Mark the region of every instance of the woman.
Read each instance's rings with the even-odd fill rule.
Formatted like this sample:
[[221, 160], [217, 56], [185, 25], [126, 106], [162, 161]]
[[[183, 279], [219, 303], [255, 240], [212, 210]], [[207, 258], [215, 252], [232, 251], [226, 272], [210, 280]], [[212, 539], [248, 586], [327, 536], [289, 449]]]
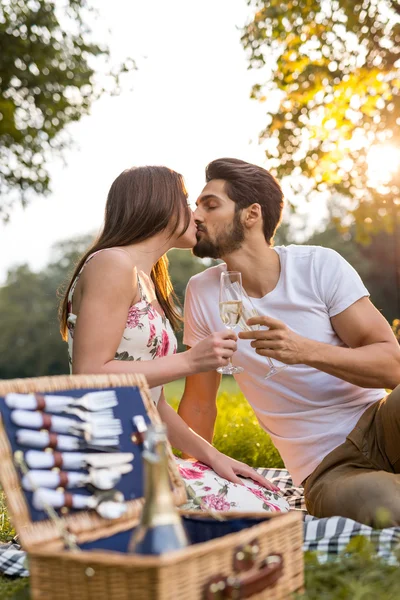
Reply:
[[[211, 335], [186, 352], [176, 354], [177, 344], [173, 329], [179, 325], [180, 318], [168, 272], [166, 252], [172, 248], [192, 248], [196, 242], [196, 226], [190, 209], [182, 176], [165, 167], [140, 167], [126, 170], [112, 184], [106, 204], [104, 226], [97, 240], [81, 259], [74, 272], [61, 308], [61, 334], [68, 340], [70, 364], [73, 373], [144, 373], [162, 419], [167, 424], [170, 442], [173, 446], [194, 457], [201, 462], [178, 461], [183, 478], [193, 484], [195, 479], [199, 480], [196, 486], [215, 493], [201, 495], [201, 505], [227, 510], [231, 506], [238, 510], [288, 510], [288, 504], [276, 494], [278, 489], [248, 466], [224, 455], [191, 430], [166, 402], [162, 386], [168, 382], [226, 364], [236, 349], [236, 334], [226, 331]], [[245, 485], [238, 475], [251, 478]]]

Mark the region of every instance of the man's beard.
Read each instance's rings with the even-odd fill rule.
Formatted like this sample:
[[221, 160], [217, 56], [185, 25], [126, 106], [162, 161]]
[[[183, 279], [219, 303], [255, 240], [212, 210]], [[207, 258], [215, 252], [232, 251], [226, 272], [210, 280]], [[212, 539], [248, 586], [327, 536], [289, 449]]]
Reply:
[[201, 258], [210, 258], [217, 259], [230, 254], [241, 247], [245, 236], [244, 228], [240, 220], [240, 213], [236, 213], [233, 220], [231, 228], [218, 234], [218, 240], [214, 242], [209, 239], [200, 239], [192, 250], [194, 255]]

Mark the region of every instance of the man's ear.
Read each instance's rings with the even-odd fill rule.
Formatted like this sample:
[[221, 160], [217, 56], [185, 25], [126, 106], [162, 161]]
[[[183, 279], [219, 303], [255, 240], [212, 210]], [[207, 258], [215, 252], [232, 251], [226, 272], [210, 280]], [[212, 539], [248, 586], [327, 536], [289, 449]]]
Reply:
[[261, 207], [258, 203], [254, 203], [245, 209], [244, 213], [243, 225], [249, 229], [253, 227], [262, 220], [262, 214]]

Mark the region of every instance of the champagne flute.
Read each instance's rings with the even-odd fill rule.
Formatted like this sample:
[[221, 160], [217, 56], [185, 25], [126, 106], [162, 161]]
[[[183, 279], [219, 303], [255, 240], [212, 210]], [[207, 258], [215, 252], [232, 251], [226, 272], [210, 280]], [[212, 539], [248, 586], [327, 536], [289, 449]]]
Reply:
[[[239, 325], [243, 331], [256, 331], [260, 329], [260, 325], [248, 325], [246, 321], [252, 317], [256, 317], [260, 316], [258, 312], [250, 298], [243, 287], [241, 291], [242, 313], [239, 323]], [[267, 379], [286, 369], [289, 365], [282, 364], [282, 366], [276, 366], [270, 357], [265, 357], [268, 363], [269, 369], [263, 379]]]
[[[227, 271], [221, 274], [220, 282], [219, 309], [221, 319], [226, 328], [233, 330], [240, 321], [242, 313], [242, 300], [241, 295], [242, 289], [241, 272]], [[217, 370], [219, 373], [231, 375], [243, 372], [243, 367], [234, 366], [229, 358], [229, 364], [223, 367], [219, 367]]]

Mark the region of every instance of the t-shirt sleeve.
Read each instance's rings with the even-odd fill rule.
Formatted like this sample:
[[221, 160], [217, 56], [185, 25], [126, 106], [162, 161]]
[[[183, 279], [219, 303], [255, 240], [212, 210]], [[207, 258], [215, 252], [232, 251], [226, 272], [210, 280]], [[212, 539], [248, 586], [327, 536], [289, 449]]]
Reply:
[[186, 289], [184, 308], [184, 328], [183, 343], [186, 345], [191, 347], [212, 333], [206, 323], [202, 309], [200, 297], [195, 291], [195, 287], [190, 280]]
[[338, 253], [330, 248], [317, 248], [314, 259], [314, 267], [317, 287], [319, 290], [321, 298], [326, 304], [329, 316], [332, 317], [342, 312], [355, 302], [363, 297], [369, 296], [369, 293], [355, 269]]

